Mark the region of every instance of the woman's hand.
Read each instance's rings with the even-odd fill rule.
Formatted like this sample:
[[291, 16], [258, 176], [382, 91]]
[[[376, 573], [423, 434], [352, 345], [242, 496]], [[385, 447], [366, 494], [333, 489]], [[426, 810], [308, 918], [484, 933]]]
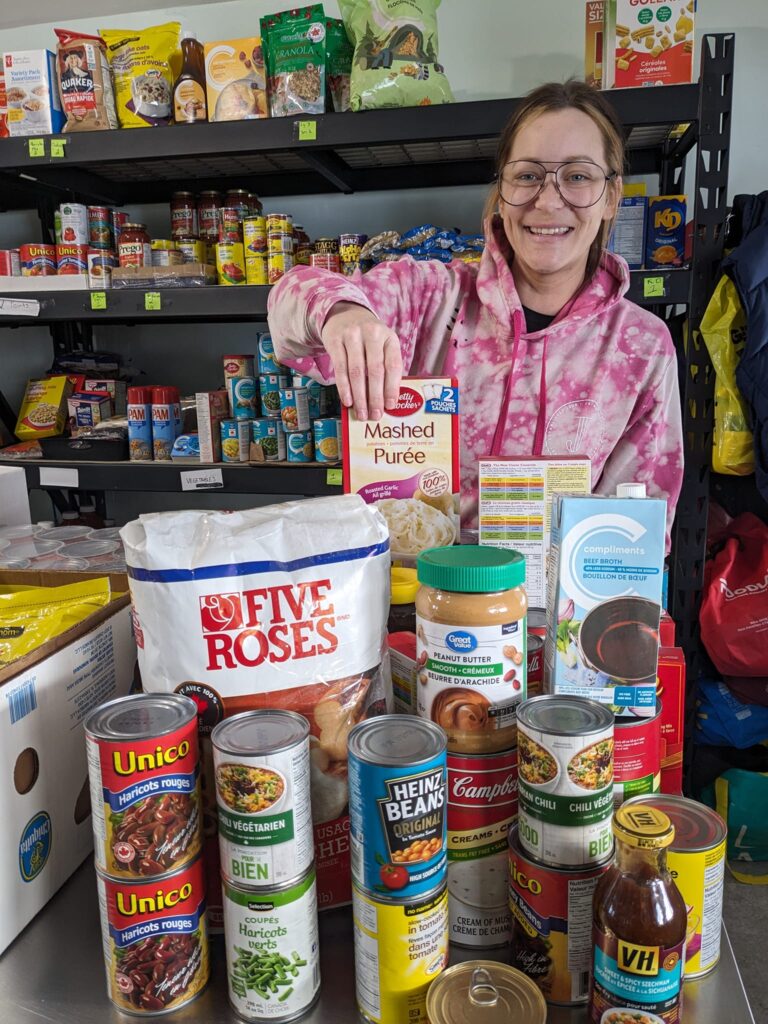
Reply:
[[331, 359], [341, 402], [346, 407], [352, 406], [359, 420], [380, 420], [385, 408], [392, 408], [398, 401], [403, 368], [400, 342], [396, 334], [367, 309], [356, 304], [341, 302], [333, 307], [321, 331], [321, 340]]

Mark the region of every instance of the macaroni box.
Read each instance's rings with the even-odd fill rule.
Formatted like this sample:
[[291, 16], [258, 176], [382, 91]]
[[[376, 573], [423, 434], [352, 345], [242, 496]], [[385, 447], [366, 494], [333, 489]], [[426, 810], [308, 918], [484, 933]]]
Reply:
[[602, 85], [603, 40], [604, 8], [604, 0], [586, 0], [585, 52], [585, 70], [584, 75], [586, 83], [600, 89]]
[[546, 613], [545, 664], [545, 687], [549, 692], [588, 698], [611, 706], [618, 714], [629, 710], [641, 718], [655, 715], [661, 591], [664, 566], [666, 500], [653, 498], [555, 495], [553, 507]]
[[648, 199], [645, 263], [646, 268], [665, 268], [682, 266], [685, 261], [686, 196], [653, 196]]
[[386, 410], [379, 421], [359, 421], [351, 409], [343, 409], [344, 492], [359, 494], [368, 504], [376, 504], [388, 522], [392, 558], [411, 562], [423, 549], [453, 544], [459, 538], [459, 398], [456, 378], [437, 377], [404, 377], [396, 407]]
[[546, 569], [549, 550], [552, 501], [554, 493], [589, 494], [591, 490], [591, 464], [589, 458], [575, 457], [538, 458], [532, 457], [488, 457], [480, 459], [478, 465], [479, 497], [478, 514], [479, 544], [519, 550], [526, 558], [526, 588], [529, 606], [543, 608], [546, 597]]
[[662, 3], [651, 0], [605, 0], [604, 37], [603, 88], [686, 84], [693, 81], [695, 0], [666, 0]]
[[56, 76], [55, 55], [49, 50], [7, 51], [3, 56], [7, 110], [7, 123], [10, 136], [30, 136], [56, 133], [62, 129], [65, 120], [60, 101]]
[[261, 37], [251, 37], [210, 43], [204, 45], [206, 80], [206, 93], [209, 121], [225, 121], [264, 118], [268, 116], [268, 108], [265, 71]]

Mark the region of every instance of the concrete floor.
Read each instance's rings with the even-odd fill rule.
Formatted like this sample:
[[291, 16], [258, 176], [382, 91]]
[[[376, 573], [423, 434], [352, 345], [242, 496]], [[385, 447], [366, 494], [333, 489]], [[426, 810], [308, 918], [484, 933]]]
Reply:
[[[764, 1024], [768, 1019], [768, 974], [766, 970], [766, 927], [768, 923], [768, 886], [747, 885], [734, 880], [726, 870], [724, 906], [724, 919], [746, 990], [756, 1024]], [[768, 869], [768, 865], [762, 864], [764, 872]]]

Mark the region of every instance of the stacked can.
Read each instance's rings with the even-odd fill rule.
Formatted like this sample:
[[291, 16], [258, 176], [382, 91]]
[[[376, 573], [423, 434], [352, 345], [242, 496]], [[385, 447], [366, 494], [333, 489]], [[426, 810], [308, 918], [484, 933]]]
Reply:
[[582, 698], [551, 694], [529, 698], [520, 705], [517, 715], [519, 772], [519, 822], [511, 831], [509, 841], [509, 893], [511, 916], [511, 963], [537, 982], [548, 1002], [569, 1005], [587, 1003], [592, 955], [591, 940], [592, 896], [598, 880], [611, 862], [613, 841], [611, 827], [614, 799], [614, 715], [608, 707]]
[[209, 978], [209, 961], [204, 877], [201, 858], [202, 834], [196, 704], [189, 698], [175, 694], [140, 694], [111, 701], [94, 710], [85, 721], [98, 890], [108, 994], [116, 1008], [137, 1015], [169, 1012], [189, 1003], [203, 990]]
[[254, 418], [258, 401], [258, 387], [255, 372], [254, 356], [245, 354], [224, 355], [223, 362], [225, 387], [227, 391], [231, 419], [222, 420], [220, 424], [222, 462], [248, 462], [250, 457], [251, 425]]
[[445, 732], [433, 722], [409, 716], [387, 715], [361, 722], [350, 731], [348, 747], [349, 799], [357, 1005], [362, 1018], [372, 1024], [426, 1024], [426, 995], [429, 985], [448, 963], [448, 898], [446, 880], [447, 768]]
[[356, 270], [360, 269], [360, 255], [366, 236], [352, 233], [348, 233], [339, 235], [339, 249], [340, 269], [343, 274], [350, 277]]
[[290, 214], [271, 213], [266, 216], [267, 242], [267, 275], [269, 284], [275, 284], [294, 264], [293, 253], [294, 249], [293, 228], [293, 220]]
[[323, 237], [316, 240], [314, 247], [314, 251], [310, 259], [311, 266], [318, 268], [338, 272], [340, 271], [339, 239], [335, 238], [329, 238]]
[[309, 724], [305, 718], [287, 710], [260, 710], [236, 715], [218, 724], [211, 734], [217, 803], [229, 1000], [238, 1016], [246, 1021], [290, 1021], [306, 1014], [318, 998], [320, 985], [318, 921], [310, 790]]
[[267, 259], [267, 221], [264, 215], [259, 214], [245, 218], [242, 225], [245, 260], [246, 283], [252, 285], [264, 285], [268, 283]]

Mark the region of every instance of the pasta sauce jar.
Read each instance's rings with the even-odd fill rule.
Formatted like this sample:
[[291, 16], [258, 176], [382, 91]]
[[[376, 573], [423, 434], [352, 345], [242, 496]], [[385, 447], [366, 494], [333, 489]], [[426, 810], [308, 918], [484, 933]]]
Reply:
[[125, 223], [121, 231], [118, 244], [118, 254], [119, 264], [121, 268], [133, 266], [140, 267], [151, 266], [151, 256], [152, 252], [150, 239], [144, 224], [134, 223]]
[[416, 599], [417, 642], [417, 714], [440, 725], [447, 734], [449, 751], [457, 753], [487, 753], [505, 750], [515, 746], [517, 705], [526, 697], [526, 623], [525, 558], [516, 551], [467, 545], [427, 549], [418, 557], [417, 570], [420, 587]]

